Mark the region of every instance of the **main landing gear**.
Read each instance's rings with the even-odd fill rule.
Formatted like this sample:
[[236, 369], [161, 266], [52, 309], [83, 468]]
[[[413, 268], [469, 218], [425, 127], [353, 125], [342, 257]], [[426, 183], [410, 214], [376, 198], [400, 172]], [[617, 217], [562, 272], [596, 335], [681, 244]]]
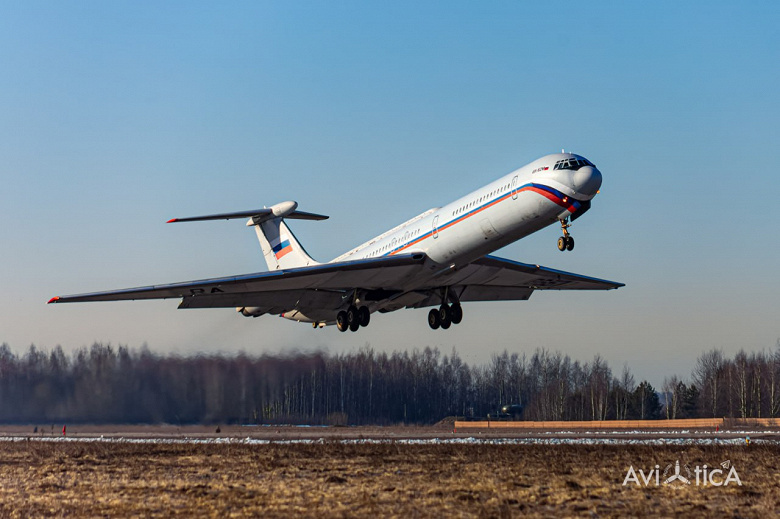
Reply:
[[574, 240], [568, 230], [572, 224], [566, 219], [561, 219], [560, 221], [562, 229], [563, 234], [564, 235], [558, 238], [557, 244], [559, 251], [566, 251], [564, 250], [572, 251], [574, 247]]
[[353, 332], [357, 331], [361, 326], [364, 327], [368, 325], [370, 321], [370, 310], [365, 306], [358, 307], [354, 304], [349, 306], [347, 310], [338, 312], [336, 320], [337, 327], [339, 331], [344, 332], [348, 329]]
[[[434, 330], [440, 328], [447, 329], [453, 324], [458, 324], [462, 321], [463, 315], [463, 311], [457, 296], [449, 292], [449, 287], [442, 288], [442, 303], [439, 308], [430, 310], [428, 317], [428, 324]], [[452, 301], [452, 304], [448, 304], [448, 301]]]
[[431, 309], [428, 315], [428, 324], [434, 330], [439, 328], [448, 329], [453, 324], [458, 324], [462, 321], [463, 315], [463, 311], [461, 305], [457, 303], [451, 305], [443, 304], [439, 309]]
[[[431, 309], [428, 315], [428, 323], [431, 328], [435, 330], [439, 328], [447, 329], [453, 324], [458, 324], [462, 321], [463, 315], [463, 311], [457, 296], [449, 292], [449, 287], [442, 288], [442, 305], [437, 309]], [[448, 304], [448, 301], [452, 301], [452, 304]]]

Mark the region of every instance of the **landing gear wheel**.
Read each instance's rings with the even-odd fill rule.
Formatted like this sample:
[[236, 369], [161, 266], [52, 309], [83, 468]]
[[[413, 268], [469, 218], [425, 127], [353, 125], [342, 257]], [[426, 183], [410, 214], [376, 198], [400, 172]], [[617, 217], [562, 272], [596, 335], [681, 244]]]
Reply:
[[357, 307], [353, 305], [350, 305], [346, 312], [348, 325], [350, 330], [354, 332], [358, 330], [360, 326], [360, 319]]
[[437, 330], [441, 326], [441, 322], [438, 309], [431, 309], [428, 315], [428, 323], [431, 329]]
[[440, 324], [442, 329], [448, 329], [452, 323], [451, 316], [451, 311], [449, 306], [445, 304], [440, 307], [439, 311], [439, 315], [441, 323]]
[[352, 305], [350, 305], [346, 311], [347, 317], [347, 321], [350, 325], [355, 322], [359, 323], [359, 319], [358, 310], [356, 306]]
[[571, 251], [573, 250], [574, 246], [574, 240], [572, 236], [568, 236], [566, 240], [566, 250]]
[[347, 318], [347, 313], [343, 311], [339, 311], [337, 315], [336, 320], [337, 327], [340, 332], [345, 332], [349, 326]]
[[558, 238], [557, 245], [559, 251], [565, 251], [567, 247], [567, 242], [568, 240], [564, 237], [562, 236]]
[[370, 313], [369, 309], [365, 306], [361, 306], [358, 310], [358, 314], [360, 326], [364, 327], [368, 325], [370, 321]]
[[450, 309], [451, 316], [451, 320], [452, 324], [459, 324], [462, 320], [463, 316], [463, 312], [462, 308], [460, 304], [453, 304]]

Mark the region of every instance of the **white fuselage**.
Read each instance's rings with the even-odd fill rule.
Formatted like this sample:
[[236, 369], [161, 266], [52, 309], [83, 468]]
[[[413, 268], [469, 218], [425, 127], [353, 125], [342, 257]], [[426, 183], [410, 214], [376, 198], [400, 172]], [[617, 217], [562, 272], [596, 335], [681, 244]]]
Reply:
[[[442, 207], [431, 209], [347, 252], [330, 262], [344, 262], [399, 254], [424, 253], [433, 264], [427, 272], [409, 279], [402, 289], [412, 291], [435, 283], [435, 278], [446, 270], [456, 270], [490, 253], [541, 229], [587, 209], [586, 205], [597, 193], [601, 184], [601, 174], [593, 164], [583, 157], [568, 153], [545, 156], [502, 177]], [[299, 307], [281, 315], [288, 319], [307, 322], [333, 323], [333, 309]], [[401, 299], [396, 302], [366, 303], [371, 312], [378, 310], [393, 310], [403, 306], [409, 300]]]
[[333, 260], [346, 261], [404, 253], [423, 252], [436, 263], [460, 266], [492, 252], [540, 229], [568, 217], [579, 208], [579, 204], [593, 198], [601, 185], [601, 175], [595, 167], [587, 166], [576, 169], [554, 169], [555, 163], [567, 159], [583, 159], [576, 155], [566, 153], [545, 156], [502, 177], [443, 207], [431, 209]]

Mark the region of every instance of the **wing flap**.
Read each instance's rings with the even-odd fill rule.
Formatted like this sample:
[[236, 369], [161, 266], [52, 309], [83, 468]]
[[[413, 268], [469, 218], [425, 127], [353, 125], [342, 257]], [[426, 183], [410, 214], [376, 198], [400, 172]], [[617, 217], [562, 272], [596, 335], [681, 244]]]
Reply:
[[465, 287], [459, 299], [464, 302], [489, 301], [524, 300], [529, 299], [534, 289], [523, 287], [491, 286], [472, 286]]
[[276, 291], [230, 294], [217, 294], [203, 295], [183, 298], [179, 306], [180, 309], [210, 308], [231, 308], [250, 307], [259, 309], [264, 313], [278, 314], [296, 308], [309, 308], [314, 307], [328, 310], [338, 308], [342, 301], [343, 292], [339, 292], [319, 290], [290, 290], [288, 291]]

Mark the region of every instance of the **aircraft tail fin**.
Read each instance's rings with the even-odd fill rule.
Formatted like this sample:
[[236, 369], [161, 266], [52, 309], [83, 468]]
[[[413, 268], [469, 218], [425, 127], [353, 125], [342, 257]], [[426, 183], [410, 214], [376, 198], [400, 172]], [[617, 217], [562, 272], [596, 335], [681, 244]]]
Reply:
[[259, 241], [269, 270], [277, 270], [307, 266], [320, 264], [309, 256], [282, 218], [278, 217], [255, 224], [250, 220], [246, 225], [254, 225], [256, 232]]
[[170, 219], [168, 223], [240, 218], [245, 217], [250, 218], [246, 225], [255, 227], [256, 233], [269, 269], [274, 270], [300, 267], [319, 264], [308, 255], [284, 221], [285, 218], [312, 220], [325, 220], [328, 216], [296, 210], [298, 205], [295, 201], [286, 201], [267, 208], [245, 211], [193, 217]]

